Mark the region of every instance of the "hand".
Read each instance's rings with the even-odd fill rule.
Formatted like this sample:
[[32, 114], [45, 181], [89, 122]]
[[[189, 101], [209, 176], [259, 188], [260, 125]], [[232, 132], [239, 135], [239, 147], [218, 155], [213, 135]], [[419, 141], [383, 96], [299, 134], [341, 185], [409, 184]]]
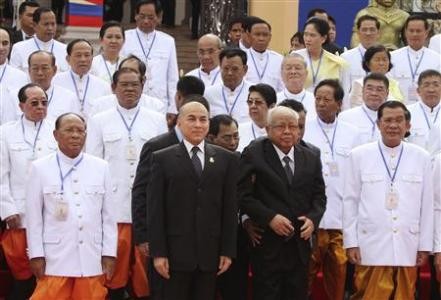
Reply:
[[437, 279], [440, 280], [441, 278], [441, 253], [435, 253], [434, 261], [434, 265], [436, 270], [437, 275]]
[[361, 264], [361, 256], [359, 247], [354, 247], [352, 248], [348, 248], [346, 251], [347, 256], [350, 263], [355, 264]]
[[232, 262], [231, 258], [224, 256], [220, 256], [219, 266], [219, 270], [217, 274], [218, 276], [226, 271], [227, 271], [230, 266]]
[[43, 257], [38, 257], [30, 259], [30, 269], [37, 279], [39, 279], [44, 276], [45, 270], [45, 258]]
[[275, 215], [269, 224], [270, 228], [277, 234], [281, 236], [288, 236], [292, 235], [294, 231], [294, 227], [292, 225], [291, 221], [285, 217], [279, 214]]
[[139, 251], [143, 256], [148, 257], [149, 255], [149, 245], [146, 241], [145, 243], [142, 243], [137, 246]]
[[429, 252], [422, 251], [418, 251], [417, 253], [416, 266], [420, 267], [425, 265], [427, 262], [429, 254]]
[[111, 280], [114, 272], [116, 258], [114, 257], [107, 256], [103, 256], [101, 261], [103, 272], [105, 275], [106, 280]]
[[247, 233], [251, 242], [253, 247], [260, 244], [262, 237], [261, 233], [265, 231], [261, 228], [254, 222], [250, 219], [245, 219], [247, 220], [243, 221], [243, 226]]
[[164, 257], [155, 257], [153, 263], [154, 261], [154, 266], [157, 271], [160, 275], [166, 279], [168, 279], [170, 278], [169, 269], [169, 265], [168, 258]]
[[312, 234], [314, 231], [314, 225], [312, 221], [308, 218], [306, 216], [302, 216], [298, 218], [298, 220], [303, 221], [304, 221], [304, 223], [302, 227], [300, 228], [301, 232], [300, 237], [304, 239], [305, 240], [307, 240], [311, 238]]
[[21, 219], [19, 215], [20, 214], [15, 214], [6, 218], [5, 221], [9, 229], [16, 229], [20, 228], [21, 224]]

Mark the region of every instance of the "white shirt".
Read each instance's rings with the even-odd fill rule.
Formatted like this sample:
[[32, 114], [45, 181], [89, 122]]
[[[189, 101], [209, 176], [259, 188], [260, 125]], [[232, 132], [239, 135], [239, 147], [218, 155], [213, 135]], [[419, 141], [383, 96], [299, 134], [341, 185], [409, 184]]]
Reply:
[[34, 35], [33, 38], [16, 43], [13, 46], [11, 52], [10, 64], [15, 67], [27, 73], [28, 71], [28, 59], [29, 55], [36, 51], [40, 50], [44, 50], [50, 52], [55, 56], [56, 60], [57, 72], [63, 72], [68, 70], [68, 64], [66, 60], [67, 53], [66, 50], [67, 45], [53, 39], [48, 42], [44, 42], [40, 40]]
[[433, 50], [439, 54], [441, 54], [441, 34], [437, 34], [433, 36], [432, 36], [430, 40], [429, 47], [429, 48]]
[[[108, 164], [103, 160], [85, 153], [72, 159], [57, 150], [57, 152], [36, 161], [32, 165], [30, 178], [27, 184], [26, 205], [28, 225], [26, 229], [29, 258], [44, 257], [46, 261], [45, 275], [54, 276], [79, 277], [97, 276], [103, 274], [101, 262], [102, 256], [116, 257], [117, 249], [117, 225], [114, 218], [116, 205], [112, 202], [111, 181]], [[56, 217], [56, 208], [61, 203], [67, 205], [67, 216], [65, 220], [61, 220]], [[66, 175], [72, 168], [70, 175], [65, 178], [63, 186], [64, 192], [60, 198], [61, 186], [60, 169], [57, 163], [58, 156], [62, 174]], [[82, 157], [82, 161], [78, 163]]]
[[284, 86], [281, 76], [281, 67], [283, 56], [276, 52], [271, 50], [267, 50], [262, 53], [257, 52], [252, 47], [247, 50], [247, 60], [248, 70], [245, 79], [250, 82], [256, 84], [260, 83], [264, 83], [268, 84], [274, 88], [276, 92], [283, 90]]
[[[390, 72], [392, 77], [399, 82], [400, 88], [405, 100], [405, 103], [412, 104], [418, 101], [418, 97], [416, 90], [418, 78], [422, 71], [430, 69], [441, 71], [441, 58], [440, 54], [428, 48], [424, 47], [416, 51], [407, 46], [391, 52], [391, 60], [393, 67]], [[412, 71], [413, 69], [414, 76], [412, 76]], [[408, 63], [410, 58], [410, 64]]]
[[[111, 94], [109, 95], [103, 96], [96, 99], [91, 110], [90, 115], [92, 116], [96, 114], [107, 110], [116, 107], [118, 104], [118, 102], [115, 94]], [[155, 112], [161, 113], [165, 116], [167, 109], [163, 101], [153, 97], [151, 97], [145, 94], [142, 94], [139, 100], [139, 104], [143, 107]]]
[[20, 70], [6, 63], [2, 64], [4, 65], [0, 65], [0, 84], [5, 86], [11, 89], [19, 89], [29, 82], [29, 80], [27, 74]]
[[[87, 130], [88, 134], [86, 144], [86, 151], [91, 154], [104, 159], [109, 163], [109, 167], [112, 180], [112, 190], [114, 201], [119, 208], [115, 211], [117, 223], [132, 223], [131, 208], [131, 192], [133, 181], [135, 176], [141, 150], [144, 144], [150, 139], [167, 131], [167, 125], [164, 116], [158, 113], [150, 111], [140, 106], [130, 109], [126, 109], [119, 105], [106, 111], [98, 114], [89, 119]], [[131, 129], [131, 141], [129, 138], [128, 130], [122, 119], [122, 116], [126, 122], [129, 128], [133, 121]]]
[[341, 121], [348, 123], [358, 128], [360, 135], [360, 140], [361, 144], [371, 143], [369, 142], [377, 141], [380, 136], [380, 133], [376, 124], [377, 118], [377, 112], [370, 109], [363, 103], [361, 106], [355, 107], [345, 111], [341, 112], [338, 117]]
[[[204, 169], [205, 159], [205, 143], [203, 139], [200, 144], [196, 145], [199, 149], [196, 154], [200, 161], [201, 162], [202, 170]], [[193, 145], [184, 138], [183, 141], [183, 142], [188, 154], [191, 160], [193, 155], [192, 149], [196, 146]]]
[[176, 108], [174, 99], [176, 91], [176, 86], [179, 78], [175, 42], [174, 38], [163, 32], [156, 30], [148, 34], [144, 33], [137, 28], [125, 31], [125, 42], [121, 54], [125, 56], [132, 54], [136, 56], [146, 63], [147, 67], [146, 77], [147, 79], [144, 88], [144, 93], [164, 101], [169, 111], [167, 112], [176, 113]]
[[441, 252], [441, 152], [436, 157], [434, 161], [433, 169], [434, 199], [434, 219], [435, 223], [434, 228], [434, 241], [433, 252], [437, 253]]
[[273, 145], [273, 146], [277, 154], [282, 165], [282, 167], [285, 167], [285, 163], [286, 164], [284, 160], [285, 156], [287, 156], [290, 158], [289, 165], [291, 170], [294, 176], [295, 167], [294, 160], [294, 147], [291, 147], [291, 148], [287, 154], [286, 154], [282, 151], [274, 144]]
[[[26, 227], [25, 198], [26, 182], [29, 176], [30, 166], [32, 161], [56, 151], [57, 145], [53, 135], [54, 124], [46, 119], [37, 123], [30, 121], [23, 117], [16, 121], [4, 125], [0, 127], [0, 152], [1, 150], [0, 162], [1, 166], [0, 171], [1, 184], [0, 182], [0, 216], [3, 220], [12, 215], [19, 214], [21, 218], [21, 227]], [[35, 149], [33, 146], [38, 131], [38, 136], [36, 140]]]
[[363, 69], [362, 64], [363, 58], [366, 51], [366, 50], [361, 43], [358, 46], [352, 49], [346, 51], [340, 55], [343, 59], [345, 59], [349, 64], [349, 68], [345, 70], [348, 74], [349, 82], [351, 83], [358, 79], [363, 78], [367, 75], [367, 72]]
[[234, 92], [227, 87], [222, 84], [217, 84], [206, 89], [204, 95], [208, 101], [210, 105], [210, 113], [211, 117], [221, 114], [229, 114], [239, 123], [250, 121], [250, 118], [248, 112], [248, 106], [246, 102], [248, 97], [249, 91], [250, 83], [244, 80], [235, 88]]
[[13, 97], [12, 91], [6, 86], [2, 84], [0, 84], [0, 125], [5, 124], [8, 122], [12, 121], [17, 120], [18, 116], [19, 116], [18, 107], [18, 103], [15, 102], [16, 97]]
[[416, 103], [412, 104], [407, 107], [411, 114], [411, 126], [410, 131], [411, 135], [408, 137], [408, 141], [412, 143], [416, 144], [428, 150], [427, 145], [429, 141], [428, 136], [431, 129], [439, 118], [441, 118], [441, 102], [433, 108], [426, 106], [421, 100]]
[[97, 98], [108, 95], [112, 94], [112, 92], [109, 84], [103, 80], [89, 73], [80, 78], [77, 74], [72, 71], [66, 71], [68, 72], [58, 73], [53, 79], [53, 84], [59, 85], [69, 90], [76, 95], [77, 101], [80, 106], [80, 110], [84, 117], [87, 119], [91, 110], [95, 103]]
[[187, 76], [192, 76], [197, 77], [203, 81], [206, 88], [216, 84], [224, 82], [222, 80], [222, 78], [220, 68], [219, 66], [218, 66], [209, 72], [211, 73], [205, 73], [207, 72], [203, 71], [201, 66], [197, 68], [192, 70], [186, 74], [184, 75]]
[[433, 156], [441, 152], [441, 120], [439, 119], [438, 119], [430, 131], [428, 135], [428, 142], [426, 146], [429, 153]]
[[109, 84], [111, 84], [113, 79], [113, 74], [117, 71], [119, 66], [121, 62], [124, 58], [122, 57], [118, 57], [117, 61], [114, 63], [105, 60], [102, 54], [99, 54], [93, 58], [92, 65], [90, 71], [90, 73], [96, 76], [105, 81]]
[[239, 141], [239, 145], [237, 149], [237, 151], [242, 152], [244, 148], [248, 146], [252, 141], [260, 137], [268, 135], [267, 134], [265, 127], [261, 128], [252, 121], [248, 121], [250, 122], [240, 123], [238, 127], [240, 140]]
[[281, 92], [277, 93], [277, 103], [279, 103], [286, 99], [292, 99], [302, 103], [307, 113], [306, 115], [307, 119], [311, 119], [316, 117], [315, 99], [314, 94], [304, 89], [299, 93], [295, 94], [290, 92], [287, 88], [284, 88]]
[[[359, 247], [361, 254], [361, 264], [367, 266], [415, 266], [416, 262], [417, 251], [431, 251], [433, 246], [433, 188], [430, 157], [426, 151], [419, 147], [405, 142], [394, 148], [386, 147], [381, 141], [366, 144], [356, 148], [351, 152], [347, 169], [343, 204], [343, 235], [345, 248]], [[393, 191], [398, 197], [396, 208], [387, 208], [386, 197], [391, 188], [391, 181], [379, 150], [379, 145], [383, 152], [386, 163], [392, 174], [397, 170]], [[397, 167], [401, 148], [404, 146], [400, 163]]]
[[323, 176], [325, 184], [327, 200], [325, 212], [319, 224], [319, 228], [326, 229], [342, 229], [342, 205], [344, 185], [345, 179], [344, 174], [347, 163], [347, 159], [351, 150], [360, 144], [360, 135], [358, 129], [350, 124], [337, 119], [333, 123], [327, 124], [323, 122], [317, 117], [308, 121], [305, 127], [305, 132], [303, 140], [312, 144], [320, 149]]

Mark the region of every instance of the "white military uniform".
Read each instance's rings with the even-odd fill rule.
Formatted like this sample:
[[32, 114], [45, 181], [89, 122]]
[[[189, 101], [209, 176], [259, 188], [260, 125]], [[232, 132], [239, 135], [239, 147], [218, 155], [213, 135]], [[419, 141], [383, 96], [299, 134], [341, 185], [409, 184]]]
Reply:
[[429, 141], [428, 136], [431, 129], [440, 117], [441, 107], [441, 102], [433, 108], [426, 106], [421, 100], [416, 103], [412, 104], [407, 107], [411, 114], [411, 121], [410, 136], [408, 137], [408, 141], [415, 144], [419, 145], [427, 150], [427, 145]]
[[277, 103], [279, 103], [286, 99], [290, 99], [295, 100], [302, 103], [304, 107], [307, 112], [307, 119], [311, 119], [316, 117], [315, 99], [314, 94], [304, 89], [300, 92], [301, 93], [296, 94], [289, 92], [287, 88], [284, 88], [281, 92], [277, 93]]
[[426, 146], [428, 151], [432, 156], [437, 154], [441, 152], [441, 120], [439, 119], [438, 119], [433, 126], [430, 131], [428, 135], [428, 142]]
[[429, 47], [429, 48], [433, 50], [439, 54], [441, 54], [441, 34], [437, 34], [433, 36], [432, 36], [430, 40]]
[[117, 71], [119, 66], [121, 62], [124, 58], [120, 56], [116, 62], [117, 63], [112, 63], [108, 61], [106, 61], [103, 55], [99, 54], [93, 58], [92, 64], [91, 68], [90, 73], [96, 76], [105, 81], [109, 84], [111, 84], [113, 80], [113, 74]]
[[[91, 154], [104, 159], [109, 163], [110, 173], [112, 177], [112, 188], [114, 200], [118, 208], [116, 211], [116, 221], [119, 223], [132, 223], [131, 210], [131, 190], [139, 159], [140, 152], [144, 144], [150, 139], [167, 131], [167, 125], [164, 116], [158, 113], [147, 110], [139, 105], [136, 107], [128, 110], [118, 105], [117, 107], [98, 114], [89, 119], [88, 128], [88, 134], [86, 144], [86, 151]], [[133, 123], [130, 132], [130, 136], [122, 117], [124, 119], [128, 127]]]
[[361, 144], [371, 143], [369, 142], [377, 141], [380, 136], [380, 133], [376, 124], [377, 118], [377, 112], [370, 109], [363, 103], [361, 106], [355, 107], [345, 111], [341, 112], [338, 116], [339, 120], [350, 124], [358, 128], [360, 135], [360, 140]]
[[16, 214], [20, 215], [23, 229], [26, 227], [25, 199], [26, 181], [29, 177], [30, 165], [32, 161], [56, 151], [57, 145], [53, 136], [53, 123], [45, 119], [41, 122], [36, 123], [28, 120], [24, 117], [18, 120], [4, 125], [0, 127], [0, 148], [1, 154], [0, 161], [1, 165], [0, 172], [1, 176], [0, 193], [0, 217], [4, 220], [8, 217]]
[[248, 146], [251, 142], [260, 137], [268, 135], [267, 134], [265, 127], [261, 128], [252, 121], [248, 121], [250, 122], [240, 123], [238, 127], [240, 140], [239, 139], [239, 144], [237, 150], [237, 151], [242, 152], [244, 148]]
[[363, 58], [366, 51], [366, 50], [361, 43], [358, 46], [352, 49], [346, 51], [339, 56], [345, 59], [349, 64], [349, 68], [345, 71], [348, 73], [348, 77], [349, 83], [351, 83], [358, 79], [363, 78], [367, 75], [367, 72], [363, 69], [362, 64]]
[[344, 176], [344, 172], [347, 165], [347, 159], [351, 150], [360, 144], [360, 137], [358, 129], [350, 124], [337, 119], [332, 124], [326, 124], [317, 117], [308, 121], [305, 127], [305, 133], [303, 140], [312, 144], [320, 149], [323, 169], [322, 170], [326, 188], [327, 203], [325, 212], [320, 222], [319, 228], [324, 229], [342, 229], [342, 205], [344, 185], [345, 180]]
[[192, 76], [197, 77], [203, 81], [206, 88], [207, 88], [214, 85], [220, 83], [220, 85], [223, 81], [222, 80], [221, 74], [220, 67], [218, 66], [209, 73], [207, 73], [201, 69], [201, 66], [197, 68], [192, 70], [186, 74], [184, 75], [187, 76]]
[[223, 84], [217, 84], [206, 89], [204, 96], [208, 101], [210, 105], [210, 113], [211, 117], [221, 114], [227, 114], [231, 116], [239, 123], [250, 121], [250, 118], [248, 112], [248, 106], [246, 102], [248, 98], [250, 83], [244, 80], [234, 89], [236, 90], [232, 91], [227, 87]]
[[161, 31], [156, 31], [146, 34], [137, 28], [125, 31], [125, 42], [121, 54], [125, 56], [132, 54], [136, 56], [146, 63], [147, 68], [146, 77], [146, 82], [144, 88], [144, 92], [150, 96], [155, 97], [163, 101], [168, 108], [168, 112], [177, 113], [174, 99], [176, 91], [176, 87], [178, 80], [178, 70], [175, 41], [173, 37]]
[[428, 48], [424, 47], [416, 51], [407, 46], [391, 52], [391, 61], [394, 67], [390, 70], [391, 77], [398, 81], [402, 93], [407, 104], [412, 104], [418, 101], [418, 96], [416, 91], [418, 78], [421, 73], [422, 72], [429, 69], [433, 69], [439, 72], [441, 71], [441, 58], [440, 54]]
[[53, 79], [53, 84], [59, 85], [69, 90], [75, 94], [80, 107], [80, 111], [85, 118], [87, 118], [97, 98], [108, 95], [112, 94], [112, 92], [109, 84], [103, 80], [89, 73], [80, 78], [77, 74], [72, 71], [68, 71], [61, 73], [57, 74]]
[[281, 76], [281, 67], [283, 56], [276, 52], [268, 49], [262, 53], [257, 52], [252, 47], [246, 51], [247, 53], [247, 60], [248, 70], [245, 79], [250, 82], [254, 84], [262, 83], [266, 83], [274, 88], [277, 93], [283, 90], [284, 86]]
[[[109, 95], [100, 97], [96, 99], [91, 110], [90, 115], [91, 116], [109, 109], [114, 108], [118, 105], [118, 102], [115, 94], [111, 94]], [[140, 106], [144, 107], [152, 111], [157, 112], [165, 116], [167, 109], [163, 101], [153, 97], [151, 97], [145, 94], [142, 94], [139, 100]]]
[[18, 116], [18, 112], [17, 109], [18, 103], [15, 102], [14, 98], [10, 89], [6, 86], [2, 84], [0, 84], [0, 125], [4, 124], [11, 121], [17, 120]]
[[17, 43], [13, 45], [11, 53], [10, 64], [15, 67], [27, 73], [28, 71], [28, 59], [29, 55], [36, 51], [40, 50], [44, 50], [50, 52], [55, 56], [56, 60], [57, 71], [62, 72], [67, 71], [69, 68], [66, 58], [67, 54], [66, 49], [66, 45], [60, 42], [53, 39], [48, 42], [44, 42], [40, 40], [34, 35], [34, 37], [30, 39], [23, 41]]
[[434, 194], [434, 222], [435, 220], [434, 229], [434, 238], [433, 253], [441, 253], [441, 152], [435, 158], [433, 168], [433, 172]]
[[19, 89], [29, 82], [29, 80], [27, 74], [20, 70], [16, 68], [15, 68], [7, 63], [2, 64], [4, 65], [0, 65], [0, 84], [12, 89]]
[[[361, 266], [403, 266], [411, 267], [416, 265], [417, 251], [432, 251], [433, 241], [433, 194], [430, 157], [424, 149], [409, 143], [403, 142], [395, 148], [386, 147], [381, 140], [358, 147], [351, 152], [347, 169], [343, 206], [343, 235], [345, 248], [359, 247], [361, 255]], [[391, 178], [396, 171], [394, 187], [391, 194]], [[402, 147], [404, 147], [401, 160], [399, 159]], [[385, 164], [381, 155], [380, 147], [383, 153]], [[386, 164], [389, 170], [391, 177], [387, 173]]]
[[[97, 276], [103, 273], [101, 262], [102, 256], [116, 257], [117, 247], [117, 228], [114, 216], [116, 206], [112, 202], [111, 181], [108, 164], [103, 160], [85, 153], [81, 153], [75, 158], [70, 158], [58, 151], [55, 153], [33, 162], [27, 189], [26, 206], [28, 225], [26, 230], [29, 252], [29, 258], [44, 257], [46, 261], [45, 274], [50, 276], [83, 277]], [[59, 165], [65, 179], [62, 185]], [[70, 169], [72, 172], [66, 177]], [[62, 186], [64, 190], [61, 196]]]

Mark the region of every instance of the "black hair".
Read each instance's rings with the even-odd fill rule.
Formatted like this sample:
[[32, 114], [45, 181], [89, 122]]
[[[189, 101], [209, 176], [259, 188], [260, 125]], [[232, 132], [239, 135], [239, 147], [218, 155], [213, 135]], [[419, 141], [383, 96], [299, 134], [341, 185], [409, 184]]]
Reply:
[[231, 31], [234, 24], [240, 23], [242, 28], [242, 26], [244, 17], [240, 16], [235, 16], [237, 17], [232, 17], [229, 22], [228, 25], [228, 31]]
[[197, 77], [193, 76], [183, 76], [178, 80], [177, 85], [177, 90], [184, 98], [189, 95], [203, 95], [205, 91], [205, 86], [202, 80]]
[[232, 58], [237, 56], [240, 57], [241, 60], [244, 66], [245, 65], [247, 64], [247, 56], [246, 52], [238, 48], [227, 48], [225, 49], [224, 49], [220, 52], [219, 57], [220, 63], [225, 57], [228, 58]]
[[387, 48], [382, 45], [381, 46], [380, 44], [369, 47], [366, 51], [363, 58], [362, 65], [363, 69], [367, 72], [371, 71], [368, 65], [371, 60], [376, 53], [379, 53], [384, 52], [387, 54], [389, 61], [389, 67], [388, 71], [392, 70], [393, 65], [391, 61], [391, 57], [390, 53]]
[[122, 26], [119, 22], [115, 21], [107, 21], [109, 22], [105, 22], [100, 29], [99, 34], [100, 39], [103, 39], [105, 34], [107, 30], [108, 29], [112, 27], [117, 27], [121, 29], [121, 31], [123, 39], [125, 39], [125, 34], [124, 30]]
[[318, 85], [315, 87], [314, 92], [314, 96], [316, 96], [317, 91], [320, 87], [325, 86], [330, 86], [334, 91], [334, 97], [335, 101], [340, 102], [342, 102], [344, 97], [344, 91], [341, 85], [337, 79], [327, 79], [320, 81]]
[[322, 19], [315, 17], [311, 17], [313, 18], [308, 19], [305, 24], [303, 30], [304, 31], [307, 26], [308, 25], [312, 25], [316, 30], [322, 37], [325, 36], [327, 37], [325, 43], [328, 41], [329, 37], [328, 35], [329, 33], [330, 28], [328, 22]]
[[138, 70], [141, 75], [141, 76], [145, 76], [146, 70], [147, 69], [145, 63], [140, 59], [136, 56], [132, 54], [122, 60], [118, 68], [120, 69], [124, 63], [130, 60], [134, 60], [137, 62], [138, 66]]
[[31, 1], [25, 1], [21, 3], [19, 7], [18, 12], [20, 16], [24, 13], [27, 7], [34, 7], [38, 8], [40, 7], [39, 3]]
[[66, 117], [70, 115], [73, 115], [78, 117], [84, 124], [86, 127], [86, 122], [84, 118], [80, 115], [76, 113], [72, 112], [66, 112], [68, 113], [64, 113], [58, 116], [55, 122], [55, 130], [59, 130], [59, 129], [61, 125], [62, 120]]
[[430, 27], [428, 22], [427, 18], [422, 15], [416, 14], [417, 15], [412, 15], [407, 18], [403, 27], [404, 30], [407, 29], [408, 26], [411, 21], [422, 21], [424, 24], [425, 30], [429, 30]]
[[68, 43], [66, 50], [67, 54], [70, 56], [72, 54], [73, 48], [76, 44], [83, 42], [87, 43], [90, 46], [92, 55], [93, 53], [93, 48], [90, 42], [87, 40], [83, 38], [79, 38], [81, 39], [75, 39]]
[[144, 75], [140, 74], [131, 68], [123, 67], [124, 68], [120, 68], [116, 71], [115, 72], [112, 77], [112, 84], [116, 85], [118, 83], [120, 75], [127, 73], [133, 73], [138, 75], [138, 78], [142, 85], [143, 83], [143, 76]]
[[387, 101], [380, 105], [377, 112], [377, 120], [380, 120], [383, 114], [384, 109], [387, 108], [392, 108], [390, 109], [398, 108], [402, 108], [404, 112], [405, 119], [406, 121], [410, 121], [411, 119], [411, 113], [403, 103], [399, 101], [391, 100], [392, 101]]
[[337, 25], [335, 18], [330, 15], [328, 15], [328, 21], [334, 24], [335, 25]]
[[162, 13], [163, 10], [161, 5], [159, 1], [153, 0], [142, 0], [137, 3], [135, 7], [135, 14], [139, 14], [141, 6], [150, 4], [154, 5], [155, 11], [155, 12], [157, 16]]
[[298, 113], [304, 112], [307, 113], [307, 112], [303, 104], [299, 101], [292, 99], [285, 99], [278, 104], [278, 106], [282, 106], [287, 107], [292, 109]]
[[221, 125], [230, 126], [233, 122], [238, 128], [238, 123], [234, 118], [229, 115], [225, 114], [221, 114], [215, 116], [210, 119], [210, 122], [208, 134], [212, 134], [212, 135], [216, 136], [219, 134], [220, 128]]
[[54, 12], [50, 9], [45, 7], [38, 7], [33, 14], [33, 22], [37, 24], [40, 22], [41, 16], [42, 14], [47, 13]]
[[382, 81], [388, 90], [389, 86], [389, 80], [384, 74], [378, 73], [371, 73], [364, 77], [363, 82], [363, 86], [365, 85], [368, 80], [371, 80]]
[[433, 77], [435, 76], [441, 78], [441, 74], [440, 72], [433, 69], [429, 69], [420, 73], [420, 74], [418, 78], [418, 85], [421, 85], [422, 81], [426, 78], [429, 77]]
[[369, 15], [364, 15], [359, 18], [358, 19], [356, 25], [359, 30], [361, 26], [364, 21], [374, 21], [375, 23], [376, 28], [379, 30], [380, 28], [380, 23], [376, 17]]
[[29, 83], [20, 88], [20, 89], [18, 93], [18, 98], [20, 103], [25, 103], [28, 98], [27, 94], [26, 96], [26, 91], [30, 88], [37, 87], [42, 89], [45, 95], [45, 96], [47, 100], [47, 95], [43, 88], [38, 84], [34, 83]]
[[327, 14], [329, 16], [326, 10], [321, 8], [314, 8], [309, 11], [307, 15], [307, 19], [312, 18], [310, 17], [315, 17], [315, 14], [318, 13], [323, 14]]
[[302, 43], [300, 44], [304, 45], [303, 33], [302, 31], [298, 31], [291, 37], [290, 41], [292, 44], [292, 41], [296, 38], [298, 39], [299, 43]]
[[264, 100], [268, 108], [277, 103], [277, 96], [275, 91], [273, 87], [267, 84], [261, 83], [254, 85], [251, 86], [250, 85], [248, 99], [251, 93], [252, 92], [256, 92], [260, 94]]
[[256, 17], [255, 17], [251, 19], [250, 19], [247, 25], [247, 32], [251, 32], [253, 26], [257, 24], [266, 24], [271, 32], [271, 25], [266, 21], [260, 18]]

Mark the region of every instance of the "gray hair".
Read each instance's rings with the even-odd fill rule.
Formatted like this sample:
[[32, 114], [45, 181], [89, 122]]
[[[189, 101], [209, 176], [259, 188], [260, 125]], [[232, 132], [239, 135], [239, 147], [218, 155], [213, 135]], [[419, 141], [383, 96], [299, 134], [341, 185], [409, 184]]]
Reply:
[[284, 57], [282, 61], [281, 67], [283, 70], [283, 67], [287, 60], [291, 58], [297, 58], [301, 60], [306, 70], [307, 66], [307, 63], [304, 57], [301, 55], [295, 52], [291, 52]]
[[299, 116], [297, 112], [290, 108], [282, 106], [276, 106], [276, 107], [269, 109], [267, 117], [267, 124], [272, 125], [275, 118], [278, 115], [290, 116], [291, 117], [297, 122], [298, 122]]

